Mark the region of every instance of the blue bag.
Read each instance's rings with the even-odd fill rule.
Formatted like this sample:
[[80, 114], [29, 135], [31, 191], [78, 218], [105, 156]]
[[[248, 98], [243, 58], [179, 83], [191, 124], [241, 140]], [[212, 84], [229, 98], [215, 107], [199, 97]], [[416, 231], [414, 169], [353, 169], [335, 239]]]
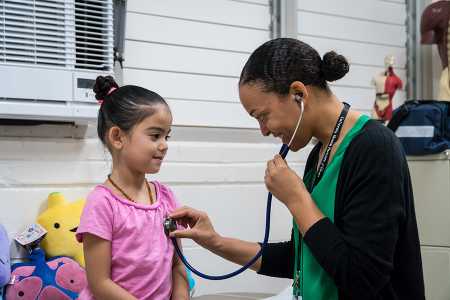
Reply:
[[450, 102], [429, 100], [414, 100], [407, 101], [393, 112], [393, 116], [387, 127], [394, 131], [399, 139], [404, 149], [406, 155], [418, 156], [434, 154], [442, 152], [450, 148]]

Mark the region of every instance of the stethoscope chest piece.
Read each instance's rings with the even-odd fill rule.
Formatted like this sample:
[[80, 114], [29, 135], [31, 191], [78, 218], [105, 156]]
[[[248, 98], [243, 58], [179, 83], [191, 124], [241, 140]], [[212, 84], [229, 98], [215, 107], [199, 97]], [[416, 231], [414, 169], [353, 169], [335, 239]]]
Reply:
[[166, 215], [163, 218], [163, 222], [164, 232], [166, 236], [169, 236], [170, 232], [176, 231], [177, 229], [177, 224], [176, 219], [170, 218]]

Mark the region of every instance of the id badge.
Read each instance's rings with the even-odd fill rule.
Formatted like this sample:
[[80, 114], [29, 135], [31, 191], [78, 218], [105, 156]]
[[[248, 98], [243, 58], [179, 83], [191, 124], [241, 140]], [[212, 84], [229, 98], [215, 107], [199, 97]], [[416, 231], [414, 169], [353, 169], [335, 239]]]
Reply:
[[32, 226], [20, 234], [14, 239], [29, 251], [30, 254], [34, 249], [40, 243], [47, 233], [47, 231], [37, 223], [34, 223]]

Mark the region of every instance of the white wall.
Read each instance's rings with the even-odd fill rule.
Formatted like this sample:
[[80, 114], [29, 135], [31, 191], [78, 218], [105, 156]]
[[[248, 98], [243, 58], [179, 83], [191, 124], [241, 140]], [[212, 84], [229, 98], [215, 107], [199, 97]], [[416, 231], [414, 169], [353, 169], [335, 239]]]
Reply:
[[298, 0], [298, 38], [316, 48], [322, 56], [329, 51], [334, 51], [345, 56], [350, 62], [350, 71], [343, 79], [330, 84], [332, 90], [339, 99], [348, 103], [361, 112], [369, 115], [375, 101], [375, 88], [370, 85], [373, 76], [384, 71], [384, 57], [389, 54], [394, 56], [396, 61], [394, 72], [403, 82], [403, 89], [397, 91], [393, 99], [393, 107], [396, 108], [406, 100], [406, 6], [404, 0], [393, 0], [389, 1], [381, 0], [317, 0], [313, 1], [303, 0]]
[[261, 44], [269, 39], [269, 31], [270, 17], [268, 0], [254, 1], [194, 0], [190, 1], [176, 0], [167, 1], [147, 0], [128, 0], [124, 71], [124, 84], [133, 84], [140, 85], [155, 91], [168, 100], [173, 110], [175, 125], [247, 128], [258, 128], [257, 122], [251, 119], [239, 103], [237, 88], [240, 73], [250, 54]]
[[[126, 57], [124, 73], [124, 84], [133, 83], [153, 89], [169, 100], [174, 112], [174, 125], [250, 128], [257, 128], [256, 122], [248, 117], [238, 103], [237, 82], [243, 66], [253, 50], [269, 39], [270, 12], [267, 1], [212, 1], [202, 0], [182, 1], [130, 0], [128, 6], [126, 37]], [[397, 91], [393, 99], [394, 109], [406, 100], [406, 5], [404, 0], [339, 0], [298, 0], [297, 25], [298, 38], [316, 48], [321, 55], [333, 50], [347, 57], [351, 65], [349, 73], [342, 79], [329, 85], [338, 98], [349, 103], [360, 112], [370, 115], [375, 98], [375, 88], [370, 83], [373, 76], [384, 71], [384, 57], [390, 53], [396, 60], [394, 71], [404, 84], [403, 89]]]

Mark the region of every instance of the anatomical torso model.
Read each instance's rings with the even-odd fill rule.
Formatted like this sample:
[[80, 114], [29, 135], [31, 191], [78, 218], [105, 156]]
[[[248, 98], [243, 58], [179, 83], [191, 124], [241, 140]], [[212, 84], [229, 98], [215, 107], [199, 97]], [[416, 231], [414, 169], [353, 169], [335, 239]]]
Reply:
[[376, 120], [387, 121], [391, 119], [392, 115], [392, 99], [397, 89], [402, 89], [402, 83], [401, 79], [396, 76], [393, 71], [393, 66], [395, 62], [394, 57], [388, 54], [385, 59], [385, 72], [375, 75], [372, 79], [371, 84], [375, 86], [376, 90], [376, 97], [374, 105], [372, 109], [371, 118]]

